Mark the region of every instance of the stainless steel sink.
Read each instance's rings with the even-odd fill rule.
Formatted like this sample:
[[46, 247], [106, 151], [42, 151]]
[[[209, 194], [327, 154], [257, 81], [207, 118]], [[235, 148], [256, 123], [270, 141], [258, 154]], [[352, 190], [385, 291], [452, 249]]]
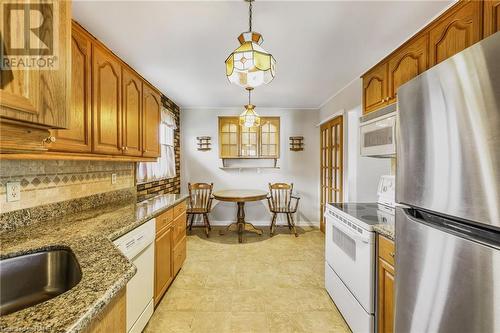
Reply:
[[72, 252], [68, 250], [50, 250], [21, 256], [0, 260], [0, 315], [5, 315], [26, 308], [53, 298], [71, 289], [79, 283], [82, 275], [80, 267], [76, 258]]

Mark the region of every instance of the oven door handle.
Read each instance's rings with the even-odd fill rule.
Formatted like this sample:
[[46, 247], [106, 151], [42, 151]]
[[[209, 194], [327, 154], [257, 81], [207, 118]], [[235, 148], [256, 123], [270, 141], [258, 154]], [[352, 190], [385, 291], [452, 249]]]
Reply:
[[369, 237], [363, 236], [354, 231], [347, 227], [341, 222], [337, 222], [337, 218], [325, 214], [326, 219], [327, 218], [331, 218], [333, 220], [332, 223], [334, 226], [352, 238], [356, 239], [363, 242], [364, 243], [369, 243], [370, 241]]

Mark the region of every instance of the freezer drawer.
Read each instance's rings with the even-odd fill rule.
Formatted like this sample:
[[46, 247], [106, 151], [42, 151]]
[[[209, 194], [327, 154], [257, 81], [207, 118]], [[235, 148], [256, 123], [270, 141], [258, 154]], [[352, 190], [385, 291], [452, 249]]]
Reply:
[[500, 254], [498, 233], [492, 232], [483, 235], [469, 226], [424, 213], [419, 215], [417, 211], [396, 207], [396, 287], [395, 332], [413, 332], [417, 333], [428, 332], [452, 333], [459, 332], [500, 332]]

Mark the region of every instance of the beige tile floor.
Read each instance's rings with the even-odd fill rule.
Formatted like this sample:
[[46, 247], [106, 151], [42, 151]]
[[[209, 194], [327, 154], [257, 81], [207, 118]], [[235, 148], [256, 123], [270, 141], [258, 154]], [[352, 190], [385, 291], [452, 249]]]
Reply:
[[182, 269], [158, 306], [145, 331], [149, 333], [158, 332], [200, 332], [213, 333], [236, 332], [240, 333], [249, 332], [309, 332], [313, 333], [336, 332], [351, 332], [324, 288], [324, 235], [317, 228], [300, 229], [300, 234], [297, 239], [284, 228], [274, 238], [269, 238], [268, 234], [263, 236], [248, 234], [245, 244], [237, 244], [237, 234], [231, 233], [221, 237], [214, 227], [210, 238], [206, 238], [200, 229], [194, 229], [187, 242], [188, 252], [187, 259]]

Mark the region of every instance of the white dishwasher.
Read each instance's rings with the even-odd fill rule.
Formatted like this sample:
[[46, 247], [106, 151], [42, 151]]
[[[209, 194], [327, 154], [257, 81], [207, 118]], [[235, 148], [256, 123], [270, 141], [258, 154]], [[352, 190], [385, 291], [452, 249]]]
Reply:
[[154, 250], [155, 228], [155, 219], [152, 219], [131, 231], [114, 241], [115, 246], [136, 266], [137, 272], [127, 284], [126, 299], [126, 310], [127, 332], [132, 333], [140, 333], [145, 327], [153, 313], [154, 309], [153, 297], [154, 295]]

